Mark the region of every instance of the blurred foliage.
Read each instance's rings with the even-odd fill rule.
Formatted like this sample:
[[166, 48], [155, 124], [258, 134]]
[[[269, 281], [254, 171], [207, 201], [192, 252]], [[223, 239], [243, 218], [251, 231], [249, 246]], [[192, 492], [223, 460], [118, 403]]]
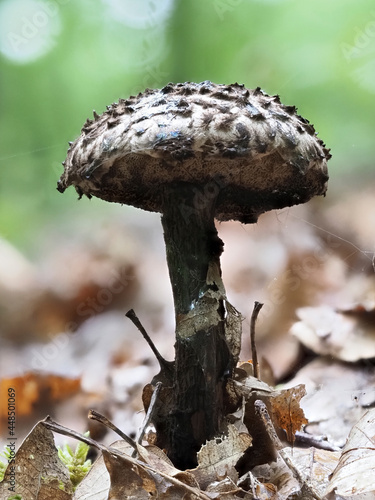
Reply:
[[300, 113], [314, 123], [321, 137], [332, 150], [330, 190], [341, 184], [342, 177], [355, 184], [355, 178], [368, 176], [373, 166], [374, 150], [373, 138], [375, 83], [375, 9], [373, 0], [340, 0], [305, 2], [296, 0], [114, 0], [0, 0], [0, 65], [1, 85], [0, 142], [0, 233], [25, 249], [30, 247], [41, 229], [69, 234], [69, 221], [81, 217], [94, 218], [120, 210], [98, 200], [75, 202], [77, 196], [72, 188], [63, 197], [56, 192], [56, 182], [62, 171], [61, 162], [65, 157], [68, 140], [74, 140], [92, 108], [101, 113], [107, 104], [150, 87], [159, 87], [170, 81], [200, 81], [209, 79], [218, 83], [240, 82], [251, 88], [259, 86], [269, 93], [279, 93], [283, 103], [297, 105]]

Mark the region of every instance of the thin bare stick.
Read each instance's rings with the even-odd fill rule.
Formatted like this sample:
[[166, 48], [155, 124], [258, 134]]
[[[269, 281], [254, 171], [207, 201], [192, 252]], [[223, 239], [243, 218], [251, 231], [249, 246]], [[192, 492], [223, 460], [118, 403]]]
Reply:
[[308, 484], [307, 480], [302, 475], [283, 448], [283, 445], [278, 437], [271, 419], [266, 406], [264, 402], [260, 400], [256, 400], [254, 404], [255, 409], [256, 413], [262, 422], [274, 446], [278, 452], [280, 456], [287, 466], [291, 471], [295, 478], [297, 478], [301, 486], [302, 490], [306, 491], [313, 498], [317, 500], [322, 500], [321, 496], [317, 493], [314, 487]]
[[329, 442], [325, 436], [316, 436], [306, 433], [307, 432], [296, 431], [295, 436], [295, 443], [307, 446], [330, 451], [341, 451], [341, 448]]
[[98, 449], [101, 450], [101, 448], [99, 444], [91, 438], [61, 425], [53, 420], [50, 416], [48, 416], [40, 422], [47, 428], [59, 434], [74, 438]]
[[254, 373], [254, 377], [260, 379], [260, 373], [258, 360], [256, 347], [255, 336], [255, 327], [257, 318], [260, 311], [264, 304], [259, 302], [255, 301], [253, 310], [251, 318], [250, 331], [251, 348], [252, 354], [252, 358]]
[[97, 411], [91, 409], [88, 414], [88, 418], [99, 422], [112, 430], [128, 443], [128, 444], [136, 450], [137, 449], [137, 445], [135, 441], [124, 433], [108, 419]]
[[[138, 444], [141, 444], [146, 430], [150, 423], [152, 419], [154, 413], [156, 409], [156, 405], [157, 399], [158, 396], [162, 386], [162, 382], [158, 382], [155, 388], [151, 398], [150, 404], [139, 434], [137, 441]], [[133, 459], [137, 455], [137, 451], [135, 449], [132, 454]]]
[[170, 362], [164, 359], [159, 352], [150, 337], [141, 323], [134, 310], [132, 308], [124, 315], [129, 318], [138, 329], [150, 347], [158, 361], [161, 369], [167, 370], [167, 372], [171, 371], [174, 362]]
[[114, 448], [104, 446], [89, 438], [81, 434], [63, 426], [54, 421], [49, 416], [42, 421], [43, 425], [53, 431], [79, 440], [98, 449], [103, 452], [106, 452], [127, 462], [141, 467], [155, 474], [157, 474], [178, 487], [183, 489], [193, 495], [202, 500], [209, 500], [211, 498], [197, 488], [186, 484], [174, 477], [156, 469], [156, 468], [137, 460]]
[[267, 407], [262, 400], [256, 400], [254, 404], [255, 410], [257, 415], [261, 420], [273, 444], [277, 451], [283, 450], [283, 446], [276, 432], [268, 411]]

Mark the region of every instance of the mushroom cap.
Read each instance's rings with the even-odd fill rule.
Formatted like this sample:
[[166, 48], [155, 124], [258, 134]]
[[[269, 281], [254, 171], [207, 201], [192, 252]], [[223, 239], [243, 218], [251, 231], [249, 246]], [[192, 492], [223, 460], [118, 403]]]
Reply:
[[159, 90], [149, 90], [113, 104], [100, 116], [94, 112], [94, 119], [85, 121], [81, 134], [68, 150], [63, 173], [58, 184], [58, 190], [62, 192], [72, 184], [80, 195], [95, 196], [107, 201], [130, 205], [150, 211], [163, 212], [164, 186], [177, 186], [181, 183], [191, 183], [197, 190], [197, 196], [217, 196], [215, 216], [218, 220], [238, 220], [245, 223], [255, 222], [262, 212], [306, 202], [315, 195], [324, 195], [327, 187], [327, 161], [331, 156], [309, 122], [297, 114], [295, 107], [282, 105], [278, 96], [269, 96], [260, 89], [250, 90], [239, 84], [220, 85], [207, 81], [198, 84], [192, 83], [169, 84]]

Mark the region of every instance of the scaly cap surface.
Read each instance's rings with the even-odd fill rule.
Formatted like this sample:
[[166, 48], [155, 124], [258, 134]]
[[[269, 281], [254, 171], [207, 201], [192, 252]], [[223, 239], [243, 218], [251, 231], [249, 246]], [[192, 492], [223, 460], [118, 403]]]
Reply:
[[200, 83], [169, 84], [160, 90], [149, 90], [113, 104], [100, 116], [94, 112], [94, 119], [86, 122], [79, 137], [70, 147], [58, 188], [62, 192], [72, 184], [80, 195], [95, 196], [108, 201], [131, 205], [147, 210], [161, 212], [163, 208], [163, 186], [186, 182], [196, 185], [198, 189], [209, 189], [218, 191], [215, 217], [220, 220], [239, 220], [245, 223], [255, 222], [261, 213], [305, 202], [315, 195], [324, 195], [327, 187], [327, 161], [331, 155], [321, 140], [317, 138], [314, 128], [309, 122], [297, 114], [295, 107], [282, 105], [278, 96], [269, 96], [259, 89], [249, 90], [240, 84], [219, 85], [207, 81]]

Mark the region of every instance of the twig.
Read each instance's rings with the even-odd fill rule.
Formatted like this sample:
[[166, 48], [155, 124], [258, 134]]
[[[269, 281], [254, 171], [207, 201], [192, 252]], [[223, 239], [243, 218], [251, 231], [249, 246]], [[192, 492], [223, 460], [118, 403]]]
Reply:
[[296, 431], [295, 436], [295, 443], [307, 446], [330, 451], [342, 451], [341, 448], [330, 443], [325, 436], [316, 436], [306, 433], [307, 432]]
[[275, 448], [279, 452], [284, 448], [276, 432], [273, 424], [269, 415], [268, 410], [265, 404], [262, 400], [256, 400], [254, 404], [255, 410], [257, 415], [261, 420]]
[[173, 369], [174, 363], [166, 360], [161, 355], [150, 337], [141, 323], [134, 310], [132, 308], [124, 315], [129, 318], [138, 329], [150, 347], [158, 361], [162, 371], [164, 370], [169, 373]]
[[258, 315], [260, 311], [264, 304], [255, 301], [253, 310], [251, 318], [250, 329], [250, 336], [252, 356], [253, 367], [254, 373], [254, 377], [260, 379], [260, 373], [258, 360], [256, 347], [255, 336], [255, 326]]
[[202, 500], [210, 500], [210, 497], [195, 487], [188, 485], [176, 478], [156, 469], [156, 468], [129, 456], [114, 448], [104, 446], [89, 438], [77, 432], [67, 428], [55, 422], [48, 416], [41, 422], [49, 429], [56, 432], [79, 440], [98, 449], [103, 452], [106, 452], [112, 455], [120, 458], [130, 463], [140, 466], [154, 474], [157, 474], [178, 487], [183, 489], [193, 495]]
[[[156, 407], [157, 398], [161, 389], [163, 383], [159, 382], [158, 381], [155, 388], [151, 398], [150, 404], [139, 434], [137, 441], [138, 444], [141, 444], [147, 427], [148, 427], [151, 421], [155, 411]], [[132, 454], [133, 459], [136, 455], [137, 455], [137, 453], [136, 449], [135, 449]]]
[[252, 492], [253, 498], [256, 499], [257, 497], [255, 487], [255, 483], [253, 474], [252, 474], [251, 471], [248, 472], [249, 476], [250, 484]]
[[100, 445], [96, 441], [89, 437], [72, 430], [61, 425], [56, 422], [48, 415], [44, 420], [41, 421], [44, 426], [49, 429], [59, 434], [69, 436], [67, 437], [72, 437], [90, 446], [92, 446], [101, 451]]
[[261, 420], [274, 446], [285, 463], [292, 473], [298, 480], [300, 482], [301, 486], [309, 495], [316, 500], [322, 500], [321, 496], [317, 493], [313, 487], [308, 484], [306, 480], [295, 466], [292, 461], [283, 448], [283, 445], [278, 437], [271, 419], [268, 412], [267, 408], [264, 402], [260, 400], [256, 400], [254, 404], [255, 409], [256, 413]]
[[137, 449], [137, 443], [131, 438], [124, 433], [108, 419], [104, 416], [96, 411], [92, 409], [90, 409], [88, 414], [88, 418], [99, 422], [112, 430], [128, 443], [131, 447], [133, 447], [136, 452]]

